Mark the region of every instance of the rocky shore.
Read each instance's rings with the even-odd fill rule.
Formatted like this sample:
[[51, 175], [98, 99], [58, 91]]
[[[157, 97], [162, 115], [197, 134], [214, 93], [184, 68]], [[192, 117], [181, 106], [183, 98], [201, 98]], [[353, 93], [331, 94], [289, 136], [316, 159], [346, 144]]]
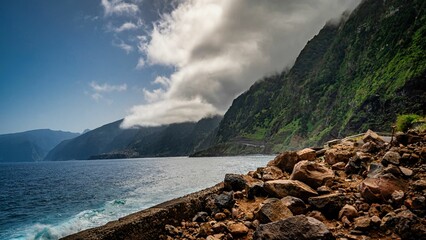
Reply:
[[426, 235], [426, 133], [412, 132], [396, 134], [390, 141], [386, 141], [376, 133], [369, 131], [363, 135], [330, 142], [326, 147], [313, 149], [309, 148], [298, 151], [283, 152], [265, 166], [245, 175], [233, 174], [226, 174], [224, 182], [212, 188], [164, 203], [97, 228], [87, 230], [70, 236], [65, 239], [201, 239], [214, 240], [237, 239], [368, 239], [424, 239]]

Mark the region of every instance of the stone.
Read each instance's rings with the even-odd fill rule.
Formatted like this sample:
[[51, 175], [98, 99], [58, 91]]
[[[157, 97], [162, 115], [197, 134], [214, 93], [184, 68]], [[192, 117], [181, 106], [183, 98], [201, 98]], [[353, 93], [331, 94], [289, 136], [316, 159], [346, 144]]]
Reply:
[[314, 218], [308, 217], [301, 215], [296, 216], [292, 217], [286, 219], [266, 224], [261, 224], [256, 230], [254, 234], [254, 240], [292, 240], [296, 239], [301, 240], [331, 240], [335, 239], [331, 232], [327, 228], [323, 223]]
[[165, 226], [165, 230], [169, 235], [174, 236], [179, 234], [179, 230], [175, 227], [171, 225], [167, 224]]
[[406, 182], [401, 179], [397, 178], [391, 174], [385, 174], [379, 176], [375, 178], [366, 178], [359, 186], [360, 191], [362, 196], [366, 201], [373, 202], [378, 202], [390, 200], [392, 197], [392, 193], [397, 190], [406, 190]]
[[311, 161], [315, 160], [316, 156], [316, 151], [310, 148], [307, 148], [297, 151], [297, 155], [298, 155], [300, 160], [306, 160]]
[[249, 230], [247, 226], [246, 226], [242, 223], [232, 223], [234, 224], [230, 224], [227, 229], [231, 234], [234, 237], [242, 236], [247, 234]]
[[386, 165], [389, 164], [399, 165], [400, 163], [400, 159], [401, 157], [398, 152], [393, 151], [390, 151], [386, 152], [382, 159], [382, 164]]
[[269, 166], [275, 166], [279, 168], [283, 171], [292, 172], [293, 168], [296, 163], [300, 161], [299, 157], [297, 153], [292, 151], [287, 151], [285, 152], [284, 152], [275, 157], [275, 159], [271, 161], [266, 165]]
[[261, 206], [261, 208], [256, 212], [255, 216], [260, 222], [261, 223], [267, 223], [280, 220], [283, 219], [293, 216], [292, 212], [288, 209], [284, 203], [278, 199], [271, 199]]
[[209, 224], [211, 223], [201, 223], [200, 226], [199, 231], [197, 237], [208, 237], [206, 236], [210, 235], [214, 233], [211, 225]]
[[267, 192], [266, 191], [264, 188], [264, 183], [260, 181], [260, 182], [249, 183], [247, 186], [247, 198], [251, 200], [255, 198], [256, 197], [262, 197], [267, 196]]
[[290, 177], [291, 180], [298, 180], [304, 183], [313, 188], [316, 188], [324, 184], [327, 180], [335, 178], [334, 172], [330, 169], [319, 163], [304, 160], [299, 162], [295, 165], [292, 173]]
[[362, 139], [364, 143], [370, 142], [374, 142], [376, 144], [380, 146], [384, 145], [385, 142], [378, 134], [373, 131], [369, 129], [364, 135]]
[[419, 179], [421, 180], [417, 180], [412, 184], [414, 188], [415, 189], [419, 191], [423, 191], [422, 190], [426, 189], [426, 180], [424, 179]]
[[400, 190], [398, 190], [394, 191], [391, 195], [392, 199], [394, 203], [401, 204], [403, 202], [404, 198], [404, 191]]
[[220, 209], [230, 209], [234, 206], [235, 202], [234, 197], [233, 199], [233, 194], [232, 192], [228, 192], [228, 193], [225, 192], [221, 194], [216, 196], [215, 199], [215, 205]]
[[325, 186], [321, 186], [316, 189], [316, 190], [320, 195], [324, 194], [328, 194], [332, 192], [332, 189], [324, 185]]
[[338, 218], [341, 219], [345, 216], [346, 217], [349, 219], [353, 219], [357, 217], [358, 217], [358, 212], [354, 206], [346, 204], [339, 212]]
[[362, 217], [355, 218], [354, 221], [355, 230], [357, 230], [364, 231], [369, 229], [371, 221], [370, 222], [370, 217], [366, 216], [360, 216]]
[[227, 218], [225, 217], [227, 217], [225, 213], [219, 212], [220, 213], [216, 213], [214, 216], [214, 219], [218, 221], [222, 221], [223, 220]]
[[378, 176], [383, 173], [384, 169], [384, 166], [382, 164], [378, 163], [371, 163], [368, 167], [367, 177], [372, 178], [374, 178]]
[[223, 232], [227, 229], [227, 225], [226, 227], [225, 223], [221, 222], [218, 222], [212, 225], [212, 230], [213, 228], [214, 233], [219, 233]]
[[345, 165], [347, 165], [343, 162], [339, 162], [332, 165], [332, 170], [345, 170]]
[[243, 175], [237, 174], [227, 174], [225, 175], [224, 184], [224, 190], [231, 191], [239, 191], [245, 189], [246, 184], [246, 180], [244, 179]]
[[366, 143], [361, 146], [361, 151], [368, 153], [374, 153], [379, 151], [380, 149], [380, 148], [376, 143], [372, 142], [368, 142]]
[[333, 165], [339, 162], [343, 162], [347, 163], [352, 155], [353, 157], [353, 152], [349, 150], [344, 149], [340, 149], [330, 148], [332, 149], [328, 149], [325, 153], [325, 160], [329, 165]]
[[271, 181], [265, 182], [264, 186], [266, 191], [273, 196], [280, 198], [282, 198], [288, 196], [292, 196], [300, 198], [303, 200], [307, 200], [310, 197], [318, 195], [318, 193], [310, 187], [302, 182], [295, 180], [273, 180], [275, 181]]
[[400, 177], [402, 174], [399, 168], [399, 167], [396, 166], [392, 164], [390, 164], [382, 171], [385, 173], [389, 173], [395, 176], [396, 176]]
[[381, 221], [380, 217], [376, 216], [372, 216], [370, 219], [371, 225], [373, 228], [377, 228], [381, 225]]
[[292, 215], [296, 215], [305, 214], [307, 210], [307, 207], [304, 201], [298, 198], [291, 196], [287, 196], [283, 198], [282, 197], [281, 202], [294, 214]]
[[339, 212], [345, 204], [345, 199], [344, 195], [334, 193], [332, 194], [323, 195], [315, 197], [310, 197], [309, 199], [309, 203], [314, 207], [319, 210], [328, 218], [333, 219], [338, 217]]
[[269, 167], [265, 167], [262, 172], [262, 180], [265, 181], [273, 180], [277, 180], [283, 177], [284, 175], [281, 169], [275, 166], [267, 166]]
[[326, 221], [327, 220], [324, 215], [320, 212], [316, 210], [309, 212], [306, 216], [315, 218], [316, 219], [322, 222]]
[[413, 174], [413, 170], [410, 169], [405, 167], [399, 166], [399, 168], [402, 174], [406, 177], [411, 177]]
[[199, 212], [193, 217], [192, 221], [195, 222], [206, 222], [208, 220], [208, 216], [209, 216], [207, 212]]
[[400, 235], [402, 239], [424, 239], [424, 236], [426, 236], [426, 219], [418, 217], [409, 210], [405, 210], [397, 213], [390, 213], [382, 219], [382, 224], [388, 229], [394, 229], [396, 233]]

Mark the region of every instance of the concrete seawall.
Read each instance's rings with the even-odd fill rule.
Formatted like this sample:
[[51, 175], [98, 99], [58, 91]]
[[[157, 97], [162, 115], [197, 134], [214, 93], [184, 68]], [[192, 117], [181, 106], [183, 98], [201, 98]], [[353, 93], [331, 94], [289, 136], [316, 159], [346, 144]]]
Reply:
[[158, 239], [159, 235], [164, 234], [164, 226], [167, 224], [179, 224], [182, 219], [192, 218], [195, 214], [203, 209], [204, 204], [204, 200], [207, 196], [218, 193], [223, 189], [223, 182], [213, 187], [209, 188], [175, 199], [168, 201], [142, 211], [126, 216], [115, 221], [112, 221], [102, 226], [85, 230], [69, 236], [62, 238], [66, 240], [109, 239], [123, 239], [147, 240]]

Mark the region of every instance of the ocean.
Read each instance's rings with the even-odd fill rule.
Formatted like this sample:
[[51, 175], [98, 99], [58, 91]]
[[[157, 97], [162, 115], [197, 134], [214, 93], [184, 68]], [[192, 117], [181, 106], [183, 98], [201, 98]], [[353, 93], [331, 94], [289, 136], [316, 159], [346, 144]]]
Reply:
[[231, 157], [191, 158], [185, 157], [128, 159], [112, 160], [80, 161], [17, 163], [0, 163], [0, 239], [4, 240], [13, 239], [57, 239], [88, 228], [99, 226], [124, 216], [150, 207], [165, 201], [185, 195], [214, 185], [223, 180], [225, 173], [245, 173], [265, 165], [274, 156], [239, 156]]

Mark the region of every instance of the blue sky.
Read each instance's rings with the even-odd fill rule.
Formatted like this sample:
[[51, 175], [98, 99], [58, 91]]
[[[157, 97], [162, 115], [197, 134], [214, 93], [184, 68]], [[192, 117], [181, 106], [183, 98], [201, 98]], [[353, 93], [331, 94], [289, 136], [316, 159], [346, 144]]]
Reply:
[[272, 0], [266, 1], [248, 0], [32, 0], [14, 0], [1, 3], [0, 11], [0, 134], [44, 128], [77, 132], [97, 127], [122, 118], [126, 119], [121, 127], [152, 126], [189, 121], [197, 121], [203, 117], [214, 114], [224, 114], [235, 98], [264, 76], [278, 72], [287, 67], [291, 66], [302, 48], [331, 18], [338, 18], [344, 10], [355, 8], [360, 0]]

